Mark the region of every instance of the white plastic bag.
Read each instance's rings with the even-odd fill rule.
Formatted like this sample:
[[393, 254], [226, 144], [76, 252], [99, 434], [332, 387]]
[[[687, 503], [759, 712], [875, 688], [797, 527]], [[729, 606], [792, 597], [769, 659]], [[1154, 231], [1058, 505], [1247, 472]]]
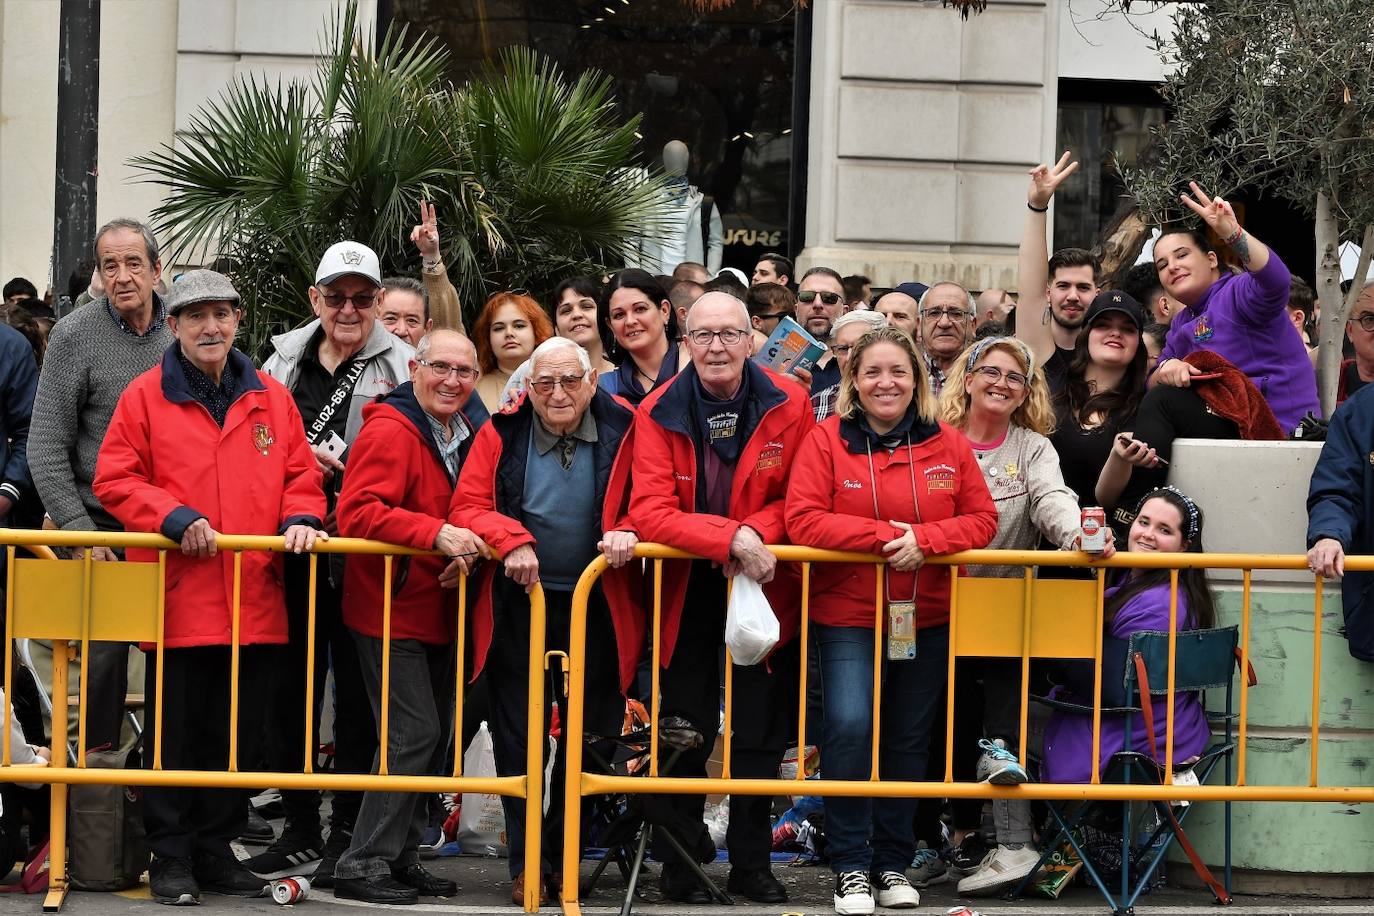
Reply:
[[780, 639], [779, 623], [759, 583], [747, 576], [741, 574], [734, 577], [728, 605], [724, 639], [735, 664], [746, 666], [757, 664], [765, 658]]
[[[499, 794], [464, 793], [462, 800], [456, 838], [462, 852], [471, 855], [502, 856], [507, 854], [507, 841], [504, 812]], [[494, 761], [493, 742], [486, 722], [483, 722], [464, 755], [463, 775], [477, 777], [493, 777], [497, 775]]]

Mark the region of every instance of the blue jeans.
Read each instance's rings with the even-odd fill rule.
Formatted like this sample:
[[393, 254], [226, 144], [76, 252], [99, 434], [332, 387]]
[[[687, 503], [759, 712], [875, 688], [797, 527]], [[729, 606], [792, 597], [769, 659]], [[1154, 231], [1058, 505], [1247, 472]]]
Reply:
[[[870, 778], [872, 738], [874, 630], [870, 627], [839, 627], [816, 624], [815, 628], [824, 682], [824, 740], [821, 753], [822, 776], [827, 779], [864, 780]], [[915, 661], [883, 662], [879, 759], [880, 779], [897, 781], [925, 780], [930, 733], [947, 675], [949, 637], [947, 625], [918, 630]], [[910, 865], [916, 848], [913, 824], [916, 802], [914, 798], [883, 798], [876, 805], [871, 797], [826, 797], [825, 802], [826, 829], [833, 871], [902, 871]]]

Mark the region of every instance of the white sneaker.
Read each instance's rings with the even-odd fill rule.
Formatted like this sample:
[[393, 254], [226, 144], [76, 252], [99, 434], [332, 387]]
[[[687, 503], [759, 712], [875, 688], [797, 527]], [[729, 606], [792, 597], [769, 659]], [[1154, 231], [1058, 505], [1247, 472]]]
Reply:
[[976, 871], [959, 881], [957, 888], [959, 894], [968, 896], [991, 895], [1012, 886], [1034, 871], [1039, 860], [1039, 852], [1029, 843], [1017, 848], [999, 845], [986, 856]]
[[875, 910], [875, 903], [867, 874], [862, 871], [848, 871], [836, 873], [836, 887], [834, 895], [834, 910], [840, 916], [871, 916]]
[[976, 778], [978, 782], [1000, 785], [1013, 785], [1022, 784], [1028, 781], [1028, 775], [1015, 754], [1008, 749], [1003, 739], [999, 738], [992, 741], [981, 739], [978, 744], [982, 752], [977, 763]]
[[871, 884], [876, 893], [876, 902], [878, 907], [898, 909], [914, 908], [918, 906], [920, 901], [919, 893], [911, 884], [903, 872], [893, 871], [882, 871], [872, 877]]

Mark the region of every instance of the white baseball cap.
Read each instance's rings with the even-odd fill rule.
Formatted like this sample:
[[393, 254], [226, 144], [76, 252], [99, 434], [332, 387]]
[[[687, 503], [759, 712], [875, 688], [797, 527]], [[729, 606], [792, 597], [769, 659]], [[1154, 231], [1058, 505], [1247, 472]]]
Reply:
[[378, 256], [372, 249], [361, 243], [353, 241], [341, 241], [329, 247], [322, 257], [317, 268], [315, 279], [316, 285], [327, 285], [344, 276], [355, 275], [366, 278], [376, 287], [382, 287]]

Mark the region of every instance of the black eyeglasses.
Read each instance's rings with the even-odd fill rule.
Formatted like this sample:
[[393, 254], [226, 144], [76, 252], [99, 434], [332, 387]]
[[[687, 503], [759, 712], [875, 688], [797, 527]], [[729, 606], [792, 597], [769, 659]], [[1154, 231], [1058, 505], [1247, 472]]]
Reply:
[[327, 307], [336, 310], [341, 309], [348, 303], [352, 303], [355, 309], [359, 311], [364, 311], [373, 307], [376, 302], [376, 292], [348, 295], [325, 292], [321, 292], [321, 298]]
[[421, 359], [416, 359], [417, 364], [425, 367], [437, 377], [443, 380], [452, 374], [462, 381], [468, 381], [478, 376], [478, 370], [472, 367], [455, 365], [440, 361], [432, 362]]
[[996, 384], [1004, 380], [1009, 388], [1016, 390], [1024, 389], [1028, 383], [1027, 376], [1017, 372], [1005, 372], [993, 366], [982, 366], [975, 368], [975, 372], [983, 376], [992, 384]]
[[762, 320], [779, 320], [785, 317], [789, 317], [789, 312], [778, 312], [776, 313], [760, 313], [753, 316], [752, 317]]
[[851, 345], [832, 345], [830, 348], [831, 353], [838, 357], [843, 357], [848, 355], [853, 349], [855, 345], [849, 344]]
[[804, 303], [811, 303], [819, 296], [824, 304], [832, 306], [838, 304], [842, 301], [842, 295], [837, 293], [811, 290], [803, 290], [798, 293], [798, 300]]
[[553, 393], [555, 386], [559, 386], [566, 392], [570, 393], [582, 385], [586, 378], [586, 372], [578, 375], [566, 375], [559, 377], [540, 377], [529, 382], [529, 387], [544, 397]]
[[1362, 330], [1369, 332], [1374, 332], [1374, 313], [1365, 313], [1356, 318], [1351, 318], [1350, 320], [1358, 323]]
[[693, 345], [700, 347], [709, 347], [715, 337], [719, 337], [724, 346], [733, 346], [739, 344], [749, 332], [745, 330], [732, 328], [722, 330], [712, 331], [703, 329], [690, 331], [686, 335]]

